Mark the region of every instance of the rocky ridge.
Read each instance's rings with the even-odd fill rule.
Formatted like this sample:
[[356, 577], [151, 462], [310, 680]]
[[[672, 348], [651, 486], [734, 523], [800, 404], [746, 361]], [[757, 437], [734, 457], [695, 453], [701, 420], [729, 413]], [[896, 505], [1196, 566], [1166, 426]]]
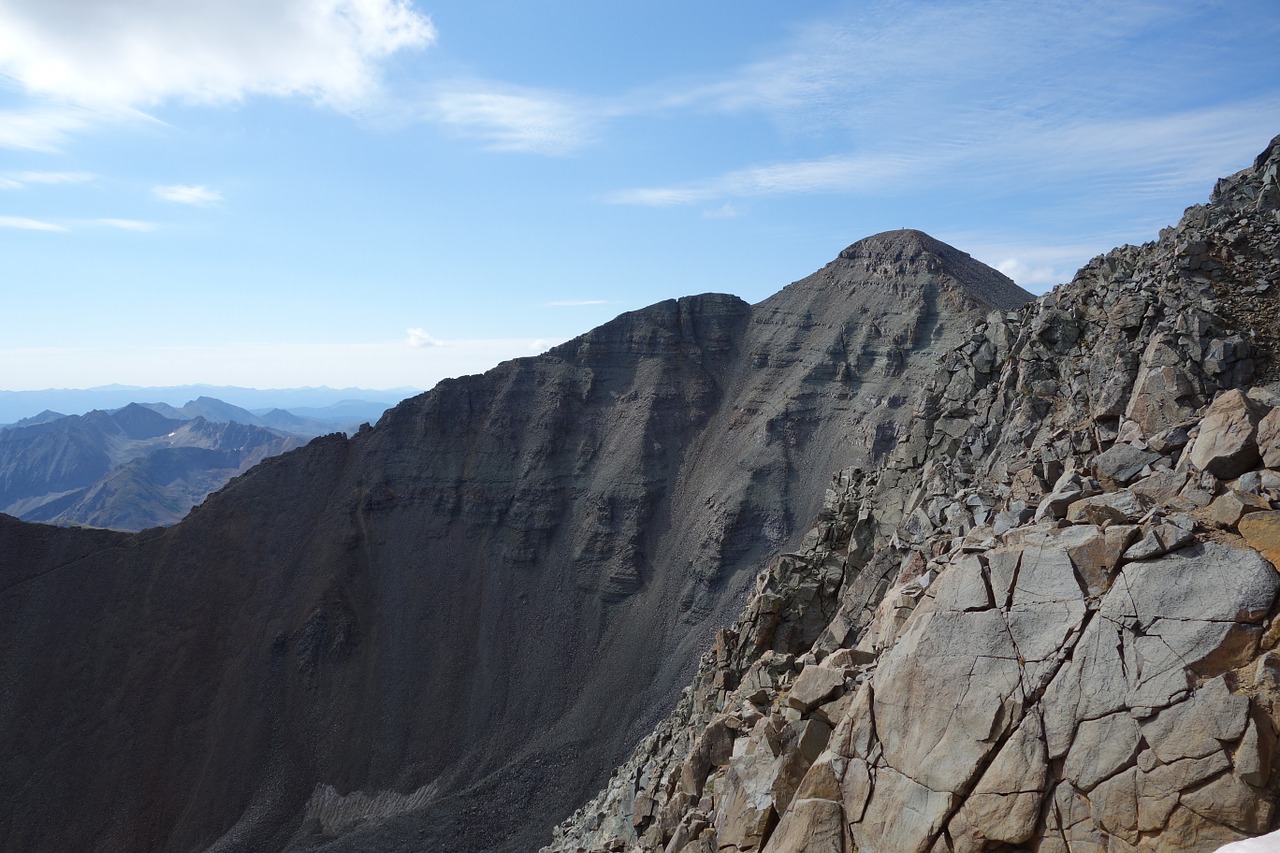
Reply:
[[993, 308], [1009, 309], [1031, 298], [1001, 274], [918, 232], [898, 231], [860, 240], [829, 265], [755, 306], [723, 293], [686, 297], [628, 313], [540, 356], [509, 361], [484, 374], [453, 379], [388, 411], [373, 428], [318, 439], [239, 475], [171, 528], [100, 537], [0, 520], [0, 744], [0, 847], [22, 849], [526, 851], [546, 842], [552, 827], [607, 780], [609, 770], [673, 706], [715, 629], [733, 619], [768, 555], [797, 548], [823, 497], [810, 486], [852, 459], [881, 460], [911, 420], [905, 394]]
[[1209, 204], [1192, 208], [1154, 243], [1120, 248], [1093, 260], [1067, 284], [1020, 310], [994, 313], [944, 359], [885, 464], [845, 469], [833, 479], [819, 520], [797, 552], [782, 556], [757, 578], [755, 594], [734, 626], [721, 632], [675, 711], [644, 739], [599, 795], [558, 828], [548, 851], [955, 851], [1206, 850], [1276, 828], [1280, 778], [1271, 771], [1280, 721], [1280, 510], [1280, 397], [1275, 386], [1280, 294], [1280, 142], [1277, 137], [1247, 170], [1219, 182]]

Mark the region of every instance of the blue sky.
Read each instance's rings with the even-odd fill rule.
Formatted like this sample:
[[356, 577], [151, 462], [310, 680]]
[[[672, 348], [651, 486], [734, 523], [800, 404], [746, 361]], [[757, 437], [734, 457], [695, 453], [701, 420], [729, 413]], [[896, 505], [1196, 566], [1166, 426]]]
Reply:
[[417, 387], [542, 350], [630, 309], [691, 292], [728, 291], [755, 302], [826, 263], [849, 242], [889, 228], [918, 227], [1005, 271], [1036, 293], [1066, 279], [1088, 258], [1121, 243], [1146, 241], [1208, 195], [1214, 179], [1245, 167], [1280, 128], [1280, 9], [1274, 0], [1227, 2], [719, 2], [477, 2], [414, 0], [0, 0], [0, 295], [0, 388], [11, 390], [108, 384]]

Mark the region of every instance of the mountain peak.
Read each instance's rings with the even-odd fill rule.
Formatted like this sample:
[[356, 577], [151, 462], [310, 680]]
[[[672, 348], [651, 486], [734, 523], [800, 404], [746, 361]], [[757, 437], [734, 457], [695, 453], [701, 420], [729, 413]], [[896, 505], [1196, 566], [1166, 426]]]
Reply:
[[880, 277], [909, 278], [923, 274], [948, 280], [967, 296], [990, 308], [1013, 309], [1027, 302], [1034, 297], [1002, 273], [973, 258], [968, 254], [921, 231], [913, 229], [899, 229], [880, 233], [861, 239], [839, 253], [836, 263], [852, 264], [870, 276]]
[[840, 258], [851, 259], [862, 256], [906, 255], [913, 256], [926, 252], [936, 254], [959, 251], [924, 232], [914, 229], [896, 229], [875, 234], [857, 241], [840, 253]]

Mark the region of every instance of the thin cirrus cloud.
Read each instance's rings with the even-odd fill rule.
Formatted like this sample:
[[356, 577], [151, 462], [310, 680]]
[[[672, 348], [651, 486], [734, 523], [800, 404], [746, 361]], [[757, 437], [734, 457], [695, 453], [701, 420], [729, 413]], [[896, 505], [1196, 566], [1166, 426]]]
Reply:
[[[604, 200], [611, 203], [662, 207], [703, 203], [728, 197], [745, 197], [800, 193], [865, 191], [883, 188], [896, 181], [913, 167], [914, 159], [898, 154], [880, 156], [850, 155], [757, 166], [731, 171], [710, 179], [679, 185], [621, 190], [607, 194]], [[736, 211], [730, 204], [710, 214], [723, 217], [736, 215]]]
[[1192, 109], [1145, 117], [1035, 120], [1008, 123], [999, 136], [962, 142], [967, 131], [958, 124], [950, 142], [932, 143], [905, 139], [893, 154], [855, 154], [747, 167], [689, 183], [618, 190], [602, 196], [607, 203], [656, 207], [703, 204], [724, 199], [819, 193], [871, 193], [891, 189], [907, 189], [940, 182], [968, 182], [979, 188], [1009, 181], [1012, 174], [1023, 189], [1048, 190], [1064, 181], [1088, 181], [1098, 192], [1082, 202], [1092, 207], [1104, 199], [1114, 202], [1187, 191], [1230, 171], [1242, 151], [1251, 151], [1274, 131], [1269, 118], [1280, 111], [1280, 96], [1268, 96], [1227, 105]]
[[222, 201], [223, 197], [219, 191], [211, 189], [203, 185], [163, 185], [152, 188], [152, 194], [163, 200], [176, 203], [197, 206], [210, 206]]
[[0, 189], [20, 189], [33, 184], [50, 185], [83, 183], [93, 179], [95, 175], [85, 172], [64, 172], [26, 171], [0, 175]]
[[66, 232], [67, 228], [58, 224], [30, 218], [14, 216], [0, 216], [0, 228], [6, 228], [35, 231], [52, 232]]
[[628, 103], [633, 112], [761, 115], [772, 121], [779, 139], [824, 143], [831, 153], [806, 159], [745, 163], [719, 173], [663, 184], [617, 189], [599, 196], [608, 203], [658, 207], [717, 204], [735, 198], [823, 193], [862, 194], [943, 184], [971, 187], [984, 194], [997, 185], [1051, 189], [1086, 178], [1108, 199], [1171, 194], [1203, 182], [1270, 138], [1280, 102], [1278, 89], [1207, 108], [1194, 98], [1197, 90], [1214, 91], [1208, 70], [1221, 67], [1213, 40], [1172, 51], [1160, 43], [1161, 29], [1175, 19], [1192, 23], [1215, 14], [1201, 4], [1164, 0], [1118, 4], [1095, 2], [1056, 3], [1054, 14], [1030, 15], [1016, 3], [995, 0], [909, 5], [871, 0], [852, 13], [804, 26], [772, 56], [712, 78], [644, 91]]
[[461, 136], [479, 141], [484, 148], [492, 151], [532, 153], [555, 156], [573, 153], [594, 142], [599, 119], [591, 107], [573, 98], [559, 93], [473, 82], [454, 82], [437, 90], [423, 106], [422, 117], [439, 123]]
[[[0, 110], [0, 147], [42, 152], [48, 152], [60, 150], [71, 136], [109, 119], [117, 120], [129, 111], [109, 113], [88, 110], [75, 106], [58, 105], [18, 109]], [[0, 38], [4, 37], [0, 26]]]

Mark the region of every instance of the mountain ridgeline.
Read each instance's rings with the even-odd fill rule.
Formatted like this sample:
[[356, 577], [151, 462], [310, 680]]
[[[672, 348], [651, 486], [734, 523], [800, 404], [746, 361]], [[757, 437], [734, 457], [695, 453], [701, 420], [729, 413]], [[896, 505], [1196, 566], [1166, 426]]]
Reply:
[[133, 531], [177, 522], [205, 496], [265, 458], [303, 445], [306, 439], [280, 431], [227, 420], [216, 421], [177, 410], [175, 419], [135, 402], [112, 412], [96, 410], [81, 416], [64, 416], [49, 412], [0, 430], [0, 511], [28, 520], [102, 527]]
[[[1211, 198], [1147, 245], [1121, 247], [1088, 263], [1071, 282], [1015, 312], [993, 314], [943, 360], [912, 401], [913, 427], [878, 464], [850, 466], [833, 479], [819, 520], [798, 550], [769, 565], [735, 625], [720, 632], [674, 712], [645, 737], [602, 792], [561, 825], [546, 853], [593, 851], [895, 853], [1207, 851], [1277, 830], [1280, 777], [1274, 770], [1280, 717], [1280, 141], [1277, 136], [1250, 168], [1218, 182]], [[1276, 850], [1279, 832], [1247, 849]]]
[[671, 709], [714, 631], [735, 617], [768, 559], [796, 548], [823, 505], [822, 484], [841, 466], [882, 462], [912, 430], [912, 399], [944, 354], [965, 343], [989, 312], [1013, 310], [1031, 298], [1001, 274], [919, 232], [897, 230], [859, 241], [820, 271], [754, 306], [718, 293], [687, 297], [629, 313], [539, 356], [506, 362], [485, 374], [449, 380], [387, 412], [372, 429], [324, 437], [262, 463], [222, 488], [173, 527], [129, 535], [31, 525], [0, 515], [0, 663], [1, 845], [30, 850], [529, 850], [549, 841], [551, 828], [602, 786], [635, 743]]
[[133, 534], [51, 527], [0, 516], [0, 795], [0, 845], [25, 850], [385, 851], [389, 850], [722, 853], [1201, 851], [1276, 828], [1280, 775], [1272, 773], [1280, 714], [1280, 138], [1156, 241], [1094, 258], [1071, 282], [1034, 301], [1001, 274], [917, 231], [892, 231], [854, 243], [828, 266], [756, 305], [709, 293], [635, 310], [546, 353], [442, 384], [389, 410], [373, 428], [329, 436], [265, 461], [220, 489], [176, 526]]

